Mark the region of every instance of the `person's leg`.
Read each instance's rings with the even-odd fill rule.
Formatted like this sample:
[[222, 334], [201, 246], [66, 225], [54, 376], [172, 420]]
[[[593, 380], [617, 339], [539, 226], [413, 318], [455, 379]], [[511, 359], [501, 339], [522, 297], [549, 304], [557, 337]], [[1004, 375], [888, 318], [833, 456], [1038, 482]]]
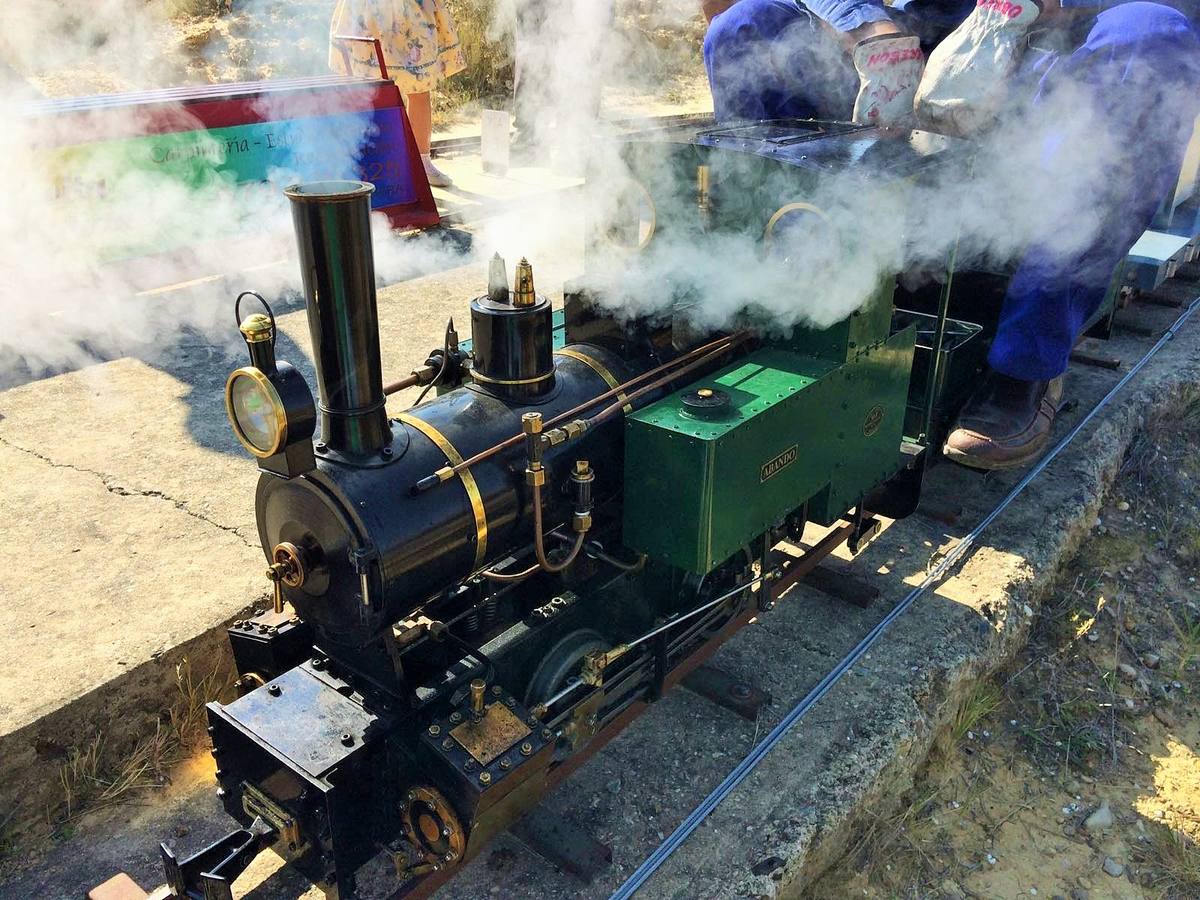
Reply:
[[791, 0], [742, 0], [714, 18], [704, 38], [703, 52], [717, 121], [746, 120], [792, 117], [850, 118], [858, 81], [852, 65], [833, 35], [812, 15]]
[[454, 181], [433, 163], [430, 154], [432, 131], [432, 118], [431, 95], [428, 91], [406, 95], [405, 99], [407, 114], [429, 183], [435, 187], [450, 187]]
[[1047, 139], [1047, 165], [1096, 165], [1096, 185], [1089, 197], [1091, 207], [1078, 220], [1100, 222], [1093, 239], [1077, 252], [1063, 253], [1047, 243], [1032, 248], [1023, 259], [1010, 284], [989, 361], [994, 371], [1022, 380], [1048, 380], [1063, 373], [1081, 327], [1102, 303], [1115, 268], [1151, 222], [1160, 204], [1175, 185], [1197, 110], [1196, 95], [1200, 87], [1200, 43], [1186, 19], [1172, 8], [1152, 3], [1137, 2], [1117, 6], [1100, 14], [1082, 46], [1049, 68], [1033, 107], [1058, 111], [1054, 93], [1065, 87], [1091, 98], [1106, 144], [1127, 151], [1102, 165], [1089, 154], [1088, 135], [1080, 130], [1052, 131]]
[[[1186, 18], [1173, 9], [1154, 3], [1132, 2], [1099, 13], [1084, 40], [1072, 53], [1031, 59], [1041, 79], [1025, 121], [1041, 149], [1040, 170], [1029, 182], [1046, 190], [1044, 238], [1034, 241], [1011, 280], [988, 361], [993, 370], [980, 394], [966, 408], [943, 449], [948, 457], [978, 468], [1005, 468], [1030, 462], [1047, 442], [1069, 356], [1083, 324], [1101, 304], [1115, 269], [1175, 184], [1197, 107], [1200, 84], [1200, 41]], [[1075, 185], [1076, 208], [1055, 213], [1054, 177]]]
[[427, 92], [410, 94], [406, 96], [406, 110], [418, 149], [422, 156], [428, 155], [430, 151], [432, 124], [431, 95]]

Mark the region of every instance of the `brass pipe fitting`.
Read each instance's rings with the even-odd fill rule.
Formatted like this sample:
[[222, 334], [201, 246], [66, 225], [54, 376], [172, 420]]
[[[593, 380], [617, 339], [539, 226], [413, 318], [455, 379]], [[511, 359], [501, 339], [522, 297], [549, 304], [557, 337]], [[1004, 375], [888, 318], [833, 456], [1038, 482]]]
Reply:
[[595, 479], [595, 475], [587, 460], [581, 459], [576, 461], [571, 477], [572, 483], [575, 489], [575, 507], [572, 523], [573, 530], [579, 534], [584, 534], [590, 529], [592, 522], [592, 485]]
[[623, 655], [630, 649], [628, 645], [622, 644], [607, 651], [594, 650], [584, 656], [580, 676], [581, 681], [590, 686], [597, 687], [602, 686], [604, 673], [607, 666]]
[[534, 412], [529, 412], [522, 415], [522, 431], [525, 436], [527, 465], [526, 470], [526, 477], [527, 483], [536, 488], [540, 488], [545, 482], [545, 474], [542, 461], [544, 444], [542, 413]]
[[272, 562], [266, 570], [266, 575], [273, 585], [273, 609], [276, 614], [282, 613], [284, 604], [282, 588], [285, 584], [290, 587], [297, 588], [303, 585], [307, 575], [303, 554], [297, 546], [289, 542], [281, 542], [272, 551]]

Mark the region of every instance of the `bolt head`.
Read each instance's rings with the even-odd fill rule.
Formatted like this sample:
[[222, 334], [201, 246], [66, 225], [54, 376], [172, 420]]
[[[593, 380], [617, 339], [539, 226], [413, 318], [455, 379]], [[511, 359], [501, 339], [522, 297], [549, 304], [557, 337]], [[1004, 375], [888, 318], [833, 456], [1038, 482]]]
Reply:
[[458, 723], [462, 721], [462, 715], [460, 712], [456, 711], [449, 716], [451, 722]]
[[436, 736], [440, 734], [441, 730], [440, 726], [437, 724], [431, 724], [428, 729], [428, 733], [432, 736]]
[[752, 691], [750, 685], [742, 682], [737, 682], [729, 688], [729, 693], [732, 698], [739, 700], [746, 700], [750, 698]]
[[479, 779], [480, 783], [485, 785], [490, 784], [492, 778], [490, 773], [486, 771], [480, 772]]
[[512, 764], [511, 759], [505, 758], [500, 761], [500, 767], [506, 770], [511, 768]]
[[268, 691], [269, 695], [276, 697], [280, 695], [282, 691], [280, 686], [276, 684], [273, 684], [268, 687]]
[[499, 696], [502, 692], [502, 688], [498, 685], [493, 685], [492, 690], [493, 695]]
[[453, 747], [454, 741], [448, 737], [444, 739], [441, 745], [444, 751], [450, 751]]
[[340, 738], [342, 745], [349, 747], [354, 745], [355, 741], [354, 737], [349, 733], [343, 733]]
[[527, 756], [531, 755], [533, 748], [531, 742], [523, 742], [519, 748], [522, 755]]
[[552, 734], [551, 730], [548, 728], [544, 728], [541, 733], [541, 735], [544, 740], [548, 740], [551, 738]]

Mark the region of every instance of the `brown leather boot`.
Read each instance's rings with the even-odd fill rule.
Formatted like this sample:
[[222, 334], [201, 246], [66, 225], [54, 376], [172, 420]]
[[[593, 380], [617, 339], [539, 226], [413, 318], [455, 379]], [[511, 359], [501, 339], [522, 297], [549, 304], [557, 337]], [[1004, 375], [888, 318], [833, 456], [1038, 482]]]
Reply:
[[995, 470], [1022, 466], [1036, 458], [1045, 445], [1062, 396], [1062, 377], [1038, 382], [1023, 381], [993, 372], [963, 409], [943, 448], [944, 455], [956, 462], [976, 469]]

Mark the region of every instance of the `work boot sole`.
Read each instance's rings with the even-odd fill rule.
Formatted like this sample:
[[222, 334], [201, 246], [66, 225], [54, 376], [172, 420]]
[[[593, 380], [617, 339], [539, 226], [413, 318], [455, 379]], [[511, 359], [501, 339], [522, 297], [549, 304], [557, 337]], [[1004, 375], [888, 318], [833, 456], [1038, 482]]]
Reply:
[[1049, 439], [1049, 432], [1046, 435], [1030, 444], [1027, 450], [1018, 457], [1001, 460], [987, 458], [978, 456], [955, 449], [947, 445], [943, 445], [943, 454], [953, 462], [974, 469], [986, 471], [997, 471], [1023, 467], [1040, 457]]

